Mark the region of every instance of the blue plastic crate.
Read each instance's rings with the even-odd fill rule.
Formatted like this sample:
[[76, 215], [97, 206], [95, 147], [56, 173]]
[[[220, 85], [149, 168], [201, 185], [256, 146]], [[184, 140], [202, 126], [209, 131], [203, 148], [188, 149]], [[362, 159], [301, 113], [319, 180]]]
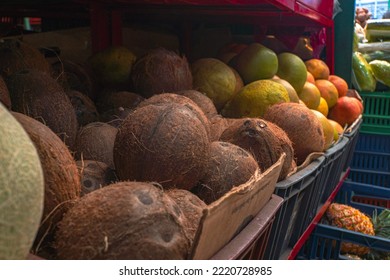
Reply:
[[370, 170], [377, 171], [386, 172], [390, 172], [390, 153], [369, 152], [365, 151], [355, 151], [351, 164], [351, 168], [356, 169]]
[[274, 194], [284, 199], [282, 206], [277, 213], [272, 227], [269, 241], [265, 252], [264, 259], [279, 259], [282, 254], [288, 247], [291, 242], [291, 237], [295, 228], [300, 228], [303, 226], [300, 224], [305, 222], [305, 217], [309, 211], [311, 204], [312, 198], [315, 193], [315, 187], [318, 183], [318, 179], [325, 157], [321, 156], [313, 161], [307, 166], [301, 170], [276, 184]]
[[344, 162], [343, 171], [347, 171], [347, 170], [350, 166], [355, 149], [358, 141], [360, 128], [364, 119], [360, 118], [344, 132], [344, 136], [348, 138], [349, 142], [348, 140], [347, 146], [345, 149], [344, 155], [345, 159]]
[[[384, 252], [390, 252], [390, 239], [380, 237], [376, 236], [372, 236], [324, 224], [317, 224], [315, 228], [306, 242], [297, 255], [296, 259], [315, 259], [319, 260], [332, 259], [347, 259], [341, 252], [341, 242], [349, 242], [368, 247], [372, 250]], [[374, 211], [381, 212], [385, 208], [369, 204], [376, 199], [390, 199], [390, 190], [388, 189], [366, 184], [361, 184], [349, 181], [345, 181], [336, 197], [334, 201], [341, 203], [350, 205], [371, 216], [372, 216]], [[361, 201], [355, 201], [354, 197], [366, 198]]]
[[[321, 182], [320, 184], [321, 188], [319, 192], [320, 203], [316, 203], [318, 204], [323, 203], [327, 200], [329, 196], [333, 191], [339, 182], [342, 174], [346, 158], [345, 157], [345, 151], [348, 146], [349, 139], [343, 136], [336, 144], [325, 152], [325, 160], [324, 167], [321, 173]], [[313, 216], [314, 218], [315, 212]]]
[[368, 134], [360, 132], [359, 135], [357, 143], [355, 149], [355, 151], [364, 151], [373, 152], [386, 153], [390, 153], [390, 135], [380, 135]]

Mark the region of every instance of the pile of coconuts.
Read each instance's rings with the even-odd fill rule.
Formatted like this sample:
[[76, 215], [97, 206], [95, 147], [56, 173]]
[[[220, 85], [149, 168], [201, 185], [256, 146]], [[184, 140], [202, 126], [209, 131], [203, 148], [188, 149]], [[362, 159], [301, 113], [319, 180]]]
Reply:
[[[162, 48], [149, 51], [145, 56], [130, 60], [128, 81], [122, 81], [118, 87], [109, 82], [107, 87], [97, 89], [90, 65], [80, 66], [68, 61], [54, 71], [51, 65], [41, 66], [46, 61], [40, 53], [34, 52], [34, 57], [39, 57], [40, 63], [27, 62], [32, 56], [5, 69], [0, 69], [4, 82], [0, 79], [0, 100], [8, 109], [35, 145], [44, 176], [44, 199], [40, 223], [30, 247], [30, 253], [48, 259], [188, 259], [203, 211], [209, 205], [234, 188], [245, 183], [257, 172], [263, 172], [278, 160], [282, 152], [287, 154], [279, 180], [285, 179], [294, 167], [295, 163], [291, 141], [279, 127], [272, 123], [258, 118], [228, 119], [221, 116], [212, 99], [194, 88], [190, 67], [186, 57]], [[22, 58], [28, 47], [22, 41], [0, 46], [0, 66], [3, 52], [16, 51], [15, 60]], [[88, 77], [85, 84], [80, 84], [80, 80], [73, 82], [77, 76]]]

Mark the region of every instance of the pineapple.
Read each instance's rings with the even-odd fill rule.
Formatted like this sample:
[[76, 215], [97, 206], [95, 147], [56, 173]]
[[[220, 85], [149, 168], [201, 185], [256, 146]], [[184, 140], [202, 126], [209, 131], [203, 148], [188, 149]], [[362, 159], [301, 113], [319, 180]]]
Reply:
[[[332, 225], [342, 228], [350, 230], [359, 232], [370, 235], [375, 235], [373, 224], [370, 218], [358, 210], [350, 206], [342, 204], [336, 203], [331, 203], [327, 210], [326, 215]], [[344, 242], [341, 245], [341, 252], [359, 255], [364, 255], [369, 252], [369, 248], [365, 247], [356, 244]]]
[[[378, 236], [390, 239], [390, 209], [385, 209], [378, 215], [376, 211], [373, 214], [372, 220], [374, 227], [376, 237], [377, 236]], [[384, 259], [389, 260], [390, 258], [390, 252], [384, 252], [376, 251], [374, 250], [370, 255], [369, 257], [373, 259]]]

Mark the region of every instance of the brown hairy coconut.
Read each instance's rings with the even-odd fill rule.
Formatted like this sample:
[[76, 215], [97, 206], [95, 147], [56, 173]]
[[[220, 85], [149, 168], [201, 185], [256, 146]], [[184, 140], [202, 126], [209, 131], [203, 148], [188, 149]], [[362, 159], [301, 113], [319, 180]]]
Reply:
[[81, 159], [86, 160], [94, 160], [103, 162], [107, 164], [110, 168], [114, 169], [113, 153], [113, 149], [116, 135], [117, 135], [118, 129], [108, 124], [101, 122], [94, 122], [88, 124], [80, 129], [77, 134], [75, 149], [76, 154], [75, 156], [77, 160]]
[[192, 74], [186, 57], [182, 57], [172, 51], [163, 48], [159, 48], [150, 51], [146, 54], [136, 60], [131, 73], [131, 79], [135, 92], [136, 92], [147, 98], [155, 94], [159, 94], [165, 92], [176, 92], [176, 91], [192, 89]]
[[131, 113], [133, 112], [133, 109], [118, 107], [118, 108], [107, 111], [101, 114], [100, 115], [100, 120], [116, 128], [119, 128], [124, 119]]
[[203, 210], [208, 206], [200, 198], [191, 192], [187, 190], [175, 188], [166, 190], [166, 194], [170, 196], [176, 203], [184, 214], [186, 218], [184, 225], [184, 229], [189, 237], [192, 244], [194, 240], [196, 233], [198, 229], [200, 220], [203, 214]]
[[18, 112], [25, 114], [38, 120], [45, 124], [63, 140], [63, 142], [71, 148], [73, 147], [78, 127], [77, 118], [70, 100], [61, 86], [47, 73], [35, 70], [24, 70], [9, 77], [6, 81], [10, 93], [12, 104], [12, 110]]
[[205, 127], [193, 110], [184, 105], [173, 103], [159, 103], [138, 108], [125, 119], [118, 131], [114, 146], [114, 159], [116, 171], [120, 180], [157, 181], [165, 188], [174, 187], [189, 189], [193, 187], [204, 174], [207, 161], [209, 157], [209, 138]]
[[322, 152], [324, 145], [324, 136], [321, 123], [314, 113], [304, 105], [296, 103], [281, 103], [272, 106], [267, 110], [264, 116], [264, 119], [274, 123], [284, 130], [292, 142], [295, 157], [298, 165], [304, 162], [309, 154], [315, 152]]
[[216, 141], [211, 143], [210, 154], [210, 158], [206, 170], [207, 170], [205, 176], [201, 179], [199, 184], [193, 189], [194, 193], [198, 195], [205, 203], [209, 204], [217, 200], [232, 189], [233, 187], [238, 186], [248, 181], [255, 173], [259, 168], [257, 162], [249, 152], [236, 145], [226, 142]]
[[61, 222], [56, 237], [56, 244], [59, 259], [67, 259], [71, 260], [80, 259], [126, 259], [130, 260], [187, 259], [190, 247], [190, 241], [184, 229], [185, 216], [175, 202], [160, 188], [150, 183], [140, 182], [118, 182], [85, 195], [70, 209]]
[[4, 104], [6, 108], [11, 109], [11, 101], [8, 89], [6, 84], [2, 76], [0, 76], [0, 102]]
[[58, 136], [51, 131], [48, 127], [36, 120], [23, 114], [13, 112], [13, 115], [23, 127], [36, 147], [41, 163], [44, 176], [45, 187], [44, 210], [41, 224], [32, 249], [34, 254], [44, 257], [49, 257], [48, 255], [54, 254], [51, 243], [58, 224], [75, 199], [79, 198], [81, 189], [80, 180], [76, 164], [70, 152]]
[[291, 142], [287, 135], [284, 131], [274, 124], [259, 118], [242, 118], [234, 121], [221, 135], [220, 140], [235, 144], [248, 151], [253, 155], [262, 171], [264, 171], [277, 162], [283, 152], [287, 154], [279, 177], [279, 181], [286, 178], [291, 169], [291, 165], [294, 158], [294, 153]]
[[229, 125], [229, 121], [225, 118], [222, 116], [218, 114], [210, 119], [210, 131], [211, 133], [210, 138], [211, 142], [216, 141], [218, 141], [223, 132]]
[[112, 169], [105, 163], [93, 160], [81, 160], [75, 162], [78, 168], [81, 180], [81, 196], [82, 196], [88, 193], [96, 190], [118, 181], [114, 170]]
[[43, 55], [38, 49], [20, 40], [16, 39], [2, 39], [0, 42], [0, 74], [5, 78], [22, 70], [29, 69], [34, 69], [50, 74], [51, 72], [50, 65]]
[[66, 93], [70, 100], [75, 111], [79, 126], [83, 126], [89, 124], [87, 123], [95, 122], [99, 120], [99, 114], [93, 102], [90, 98], [79, 91], [75, 90], [68, 90], [70, 91], [66, 91]]
[[66, 59], [62, 59], [52, 64], [52, 69], [53, 73], [52, 76], [56, 78], [60, 83], [65, 90], [69, 91], [73, 90], [78, 91], [89, 97], [91, 100], [95, 100], [95, 97], [93, 89], [93, 83], [90, 75], [84, 66], [78, 63]]
[[135, 109], [141, 101], [145, 100], [143, 97], [135, 93], [127, 91], [119, 91], [107, 89], [102, 91], [97, 100], [96, 104], [98, 111], [102, 113], [115, 109], [122, 107], [123, 108], [131, 109]]
[[210, 135], [210, 124], [209, 120], [202, 110], [194, 101], [189, 98], [182, 95], [177, 94], [173, 93], [161, 93], [163, 94], [155, 95], [141, 102], [137, 107], [138, 108], [143, 107], [148, 105], [164, 103], [175, 103], [183, 105], [189, 108], [196, 115], [206, 128], [208, 135]]
[[213, 102], [209, 97], [202, 93], [196, 90], [185, 90], [181, 91], [178, 91], [174, 93], [181, 95], [182, 95], [189, 98], [193, 101], [202, 109], [206, 116], [210, 119], [218, 114], [215, 106]]

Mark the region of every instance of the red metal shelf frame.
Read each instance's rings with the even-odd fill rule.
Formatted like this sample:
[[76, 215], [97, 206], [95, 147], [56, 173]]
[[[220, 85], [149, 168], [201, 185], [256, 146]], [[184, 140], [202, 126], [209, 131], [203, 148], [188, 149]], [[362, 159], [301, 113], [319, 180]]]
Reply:
[[88, 6], [91, 20], [92, 46], [94, 52], [101, 50], [110, 45], [118, 45], [122, 43], [122, 19], [124, 15], [140, 20], [145, 20], [149, 19], [176, 22], [180, 22], [182, 26], [182, 42], [184, 53], [189, 47], [190, 28], [192, 22], [211, 22], [246, 23], [260, 26], [264, 25], [283, 26], [287, 28], [305, 27], [326, 28], [326, 55], [327, 63], [333, 74], [334, 64], [334, 27], [332, 18], [333, 0], [322, 1], [318, 0], [233, 0], [219, 0], [211, 2], [204, 0], [148, 0], [144, 1], [134, 0], [100, 0], [96, 1], [88, 0], [75, 0], [75, 2]]

